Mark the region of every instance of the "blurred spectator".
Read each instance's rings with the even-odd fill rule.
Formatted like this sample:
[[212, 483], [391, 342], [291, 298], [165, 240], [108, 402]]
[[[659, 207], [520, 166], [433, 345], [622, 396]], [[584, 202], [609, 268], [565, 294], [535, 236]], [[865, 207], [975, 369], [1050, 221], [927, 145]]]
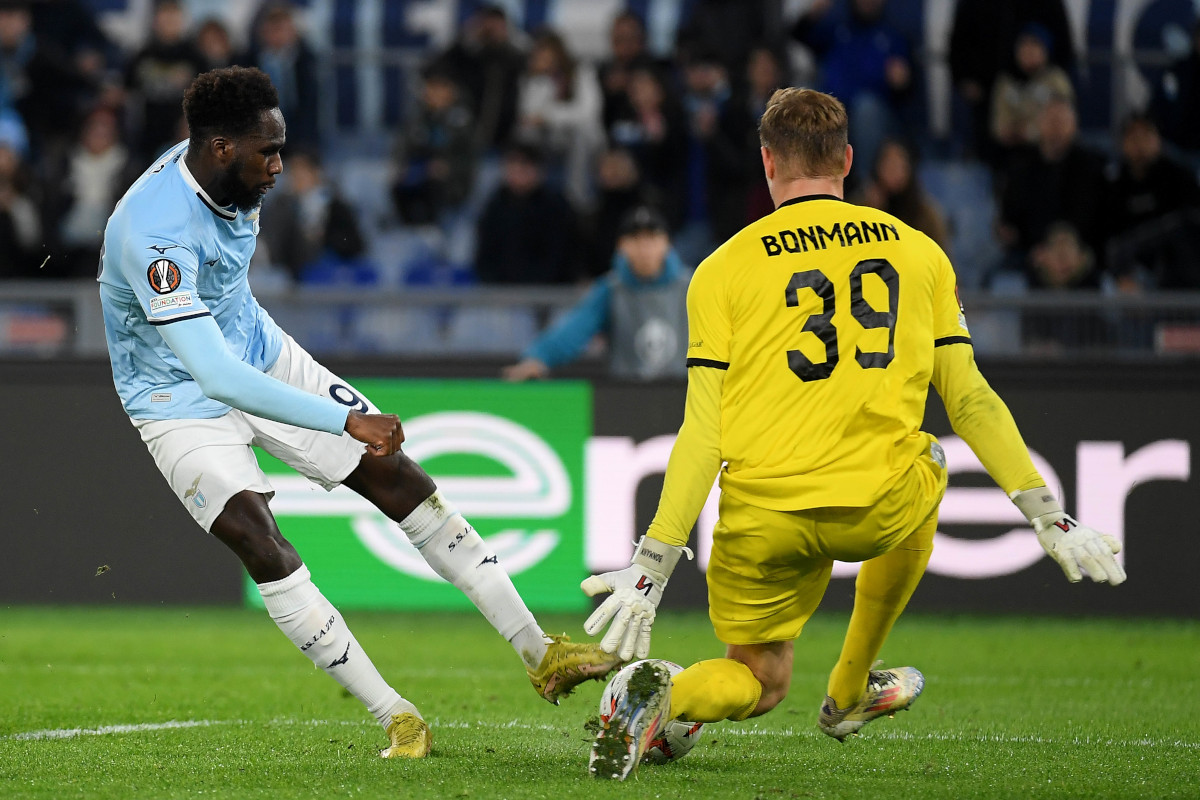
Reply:
[[0, 140], [0, 278], [25, 278], [60, 277], [57, 263], [48, 270], [38, 270], [45, 258], [41, 244], [41, 222], [37, 206], [28, 191], [28, 166], [22, 162], [19, 152], [9, 142]]
[[1038, 135], [1038, 117], [1051, 97], [1075, 98], [1071, 80], [1064, 71], [1050, 61], [1052, 43], [1049, 31], [1038, 23], [1029, 23], [1017, 38], [1015, 46], [1015, 72], [1004, 71], [997, 79], [992, 95], [991, 133], [999, 148], [1005, 152], [1015, 146], [1035, 143]]
[[1089, 248], [1096, 250], [1102, 218], [1104, 183], [1102, 158], [1079, 144], [1075, 108], [1069, 100], [1055, 97], [1050, 100], [1039, 117], [1039, 139], [1037, 145], [1015, 148], [1005, 172], [1005, 183], [1001, 189], [999, 237], [1008, 250], [1009, 265], [1019, 264], [1034, 244], [1044, 239], [1047, 230], [1055, 222], [1068, 222], [1074, 227]]
[[1121, 141], [1121, 159], [1110, 176], [1106, 216], [1104, 230], [1110, 236], [1124, 233], [1145, 223], [1186, 208], [1200, 206], [1200, 189], [1194, 172], [1163, 155], [1163, 144], [1156, 125], [1149, 116], [1138, 114], [1127, 119], [1123, 127]]
[[1161, 126], [1162, 134], [1168, 141], [1200, 159], [1200, 19], [1192, 30], [1191, 49], [1188, 55], [1170, 65], [1155, 87], [1152, 105], [1153, 114]]
[[100, 28], [93, 5], [81, 0], [29, 0], [21, 4], [7, 4], [29, 6], [34, 24], [34, 33], [42, 40], [55, 43], [74, 63], [78, 71], [90, 76], [99, 77], [105, 65], [112, 64], [120, 58], [120, 52]]
[[32, 25], [34, 33], [40, 41], [53, 42], [72, 66], [72, 70], [94, 87], [110, 79], [106, 72], [117, 67], [122, 54], [100, 28], [92, 5], [78, 0], [39, 0], [28, 4], [32, 12]]
[[133, 58], [126, 69], [126, 86], [131, 95], [131, 108], [135, 121], [133, 128], [140, 131], [136, 144], [138, 161], [151, 158], [178, 141], [177, 132], [182, 113], [182, 96], [192, 80], [204, 67], [204, 61], [186, 34], [187, 22], [183, 0], [157, 0], [153, 13], [149, 40]]
[[286, 160], [285, 182], [262, 206], [261, 216], [260, 255], [271, 264], [285, 268], [296, 281], [312, 284], [371, 284], [376, 282], [376, 271], [363, 257], [367, 247], [358, 222], [358, 212], [338, 194], [325, 178], [319, 159], [312, 152], [302, 150], [290, 152]]
[[228, 28], [220, 19], [210, 18], [203, 22], [197, 30], [194, 37], [194, 43], [203, 60], [203, 71], [227, 67], [233, 65], [236, 61], [233, 43]]
[[589, 222], [586, 271], [590, 277], [596, 277], [610, 270], [620, 224], [629, 212], [637, 206], [646, 205], [660, 207], [661, 199], [651, 184], [642, 180], [637, 164], [628, 150], [616, 146], [605, 151], [597, 163], [597, 203]]
[[748, 190], [744, 222], [748, 223], [774, 211], [775, 207], [760, 165], [757, 135], [757, 127], [769, 99], [775, 90], [788, 86], [787, 70], [779, 55], [769, 47], [756, 47], [750, 53], [745, 70], [745, 94], [740, 100], [741, 106], [749, 116], [749, 140], [744, 152], [749, 161], [748, 168]]
[[603, 96], [603, 122], [606, 130], [610, 129], [614, 121], [631, 117], [632, 111], [628, 93], [633, 71], [643, 68], [659, 68], [647, 49], [645, 27], [641, 17], [627, 9], [614, 17], [610, 30], [610, 57], [599, 65], [598, 74]]
[[687, 263], [699, 263], [719, 244], [746, 224], [750, 188], [761, 174], [756, 132], [758, 120], [752, 117], [746, 105], [733, 98], [727, 71], [715, 55], [700, 53], [685, 68], [686, 88], [684, 102], [688, 125], [686, 172], [686, 202], [683, 226], [675, 238], [675, 247]]
[[546, 185], [540, 150], [529, 144], [514, 144], [505, 152], [502, 183], [487, 202], [478, 224], [476, 274], [481, 282], [496, 284], [547, 284], [570, 283], [575, 277], [574, 254], [571, 247], [574, 234], [574, 217], [569, 204], [560, 192]]
[[1099, 289], [1100, 277], [1093, 253], [1081, 239], [1078, 231], [1068, 223], [1058, 222], [1049, 226], [1043, 239], [1032, 248], [1029, 258], [1031, 268], [1027, 270], [1032, 288], [1047, 289]]
[[520, 83], [518, 99], [518, 138], [537, 144], [549, 157], [568, 198], [578, 206], [586, 206], [591, 198], [590, 167], [594, 155], [601, 143], [602, 96], [593, 68], [576, 60], [567, 48], [561, 36], [551, 30], [543, 30], [535, 37]]
[[410, 115], [397, 143], [396, 156], [397, 177], [392, 187], [392, 196], [401, 217], [407, 224], [436, 224], [445, 210], [457, 208], [466, 200], [472, 188], [476, 169], [474, 132], [470, 112], [460, 97], [459, 88], [448, 71], [435, 66], [425, 70], [418, 106]]
[[863, 188], [855, 202], [885, 211], [928, 236], [941, 247], [946, 248], [949, 239], [944, 216], [936, 204], [920, 186], [914, 167], [912, 150], [899, 140], [887, 140], [881, 146], [869, 180]]
[[570, 312], [543, 334], [526, 350], [521, 361], [503, 370], [505, 379], [515, 381], [547, 377], [551, 370], [579, 358], [597, 334], [607, 334], [611, 375], [618, 378], [644, 380], [685, 377], [688, 334], [685, 297], [692, 272], [671, 248], [664, 217], [647, 206], [632, 210], [621, 224], [617, 250], [612, 259], [612, 268]]
[[1144, 288], [1195, 288], [1200, 287], [1200, 205], [1200, 192], [1195, 173], [1167, 158], [1155, 122], [1145, 115], [1133, 115], [1123, 126], [1121, 145], [1122, 158], [1110, 178], [1104, 229], [1109, 238], [1106, 251], [1108, 267], [1123, 290], [1134, 291]]
[[[1030, 288], [1055, 291], [1098, 290], [1100, 286], [1099, 273], [1093, 254], [1070, 224], [1059, 222], [1049, 227], [1043, 240], [1036, 244], [1030, 253], [1027, 274]], [[1054, 353], [1104, 345], [1111, 337], [1110, 323], [1103, 315], [1092, 310], [1066, 307], [1055, 313], [1034, 312], [1024, 314], [1022, 320], [1022, 337], [1024, 346], [1029, 352]]]
[[903, 134], [903, 107], [913, 95], [913, 68], [910, 45], [901, 33], [884, 20], [885, 0], [816, 0], [809, 10], [798, 19], [793, 30], [794, 37], [813, 51], [818, 60], [821, 90], [840, 98], [846, 107], [850, 122], [850, 141], [861, 164], [873, 164], [882, 138]]
[[35, 158], [54, 150], [69, 136], [69, 132], [94, 94], [94, 88], [74, 66], [68, 56], [52, 41], [37, 36], [32, 27], [32, 15], [28, 3], [0, 3], [0, 109], [12, 108], [20, 115], [27, 133], [30, 148]]
[[677, 34], [677, 49], [682, 60], [688, 61], [700, 53], [713, 54], [731, 75], [740, 69], [746, 62], [750, 51], [757, 46], [766, 46], [778, 52], [783, 52], [786, 38], [781, 0], [696, 0], [686, 21], [680, 27]]
[[664, 209], [673, 230], [682, 225], [686, 200], [685, 178], [687, 151], [686, 123], [682, 109], [668, 93], [661, 74], [655, 68], [644, 66], [631, 71], [628, 89], [628, 114], [619, 114], [608, 127], [608, 138], [613, 145], [628, 149], [633, 156], [643, 179], [665, 203]]
[[511, 137], [517, 118], [518, 83], [525, 64], [524, 53], [513, 43], [506, 13], [502, 7], [488, 4], [478, 8], [465, 23], [456, 42], [437, 59], [437, 64], [447, 69], [459, 85], [467, 90], [475, 124], [477, 145], [482, 152], [504, 147]]
[[82, 277], [94, 275], [106, 223], [117, 201], [137, 176], [138, 162], [131, 162], [130, 155], [122, 143], [119, 119], [113, 110], [101, 107], [94, 110], [85, 118], [76, 141], [70, 150], [53, 160], [48, 170], [46, 209], [47, 226], [53, 225], [63, 255], [55, 268], [65, 274]]
[[960, 0], [956, 5], [949, 48], [949, 64], [956, 89], [967, 105], [971, 123], [971, 139], [977, 154], [996, 163], [989, 134], [988, 119], [992, 106], [991, 93], [1001, 72], [1018, 74], [1014, 60], [1016, 37], [1031, 23], [1038, 23], [1049, 33], [1050, 60], [1070, 76], [1074, 74], [1075, 54], [1064, 0]]
[[305, 148], [316, 148], [319, 136], [318, 101], [319, 92], [316, 57], [314, 51], [302, 38], [296, 23], [293, 6], [287, 2], [270, 2], [261, 10], [249, 50], [241, 62], [245, 65], [258, 67], [269, 76], [279, 95], [280, 107], [286, 121], [289, 145]]

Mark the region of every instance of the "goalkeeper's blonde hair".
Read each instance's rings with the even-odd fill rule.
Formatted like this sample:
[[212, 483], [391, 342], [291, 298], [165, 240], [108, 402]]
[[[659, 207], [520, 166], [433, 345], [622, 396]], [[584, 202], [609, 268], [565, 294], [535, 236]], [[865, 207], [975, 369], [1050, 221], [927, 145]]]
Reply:
[[848, 139], [848, 121], [844, 105], [833, 96], [810, 89], [790, 87], [775, 91], [768, 102], [759, 124], [760, 143], [774, 155], [777, 167], [785, 179], [843, 177], [845, 172], [846, 150]]

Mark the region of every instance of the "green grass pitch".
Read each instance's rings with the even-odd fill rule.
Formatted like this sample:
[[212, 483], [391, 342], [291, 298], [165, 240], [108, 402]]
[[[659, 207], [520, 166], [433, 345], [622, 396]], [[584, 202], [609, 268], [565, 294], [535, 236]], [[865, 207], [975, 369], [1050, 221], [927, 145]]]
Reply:
[[[910, 712], [870, 724], [861, 736], [840, 745], [815, 730], [815, 713], [847, 620], [842, 614], [818, 614], [798, 643], [791, 696], [774, 712], [754, 721], [710, 725], [693, 753], [675, 764], [643, 768], [625, 784], [596, 782], [585, 773], [590, 738], [583, 726], [595, 713], [602, 685], [589, 682], [556, 709], [534, 695], [515, 656], [478, 615], [348, 613], [350, 624], [385, 676], [420, 707], [434, 729], [434, 755], [418, 762], [383, 761], [375, 755], [385, 736], [363, 709], [286, 642], [262, 612], [225, 609], [33, 609], [9, 607], [0, 630], [0, 798], [587, 798], [905, 798], [1200, 798], [1200, 621], [1069, 620], [915, 616], [903, 617], [882, 653], [890, 665], [917, 665], [927, 674], [926, 692]], [[656, 624], [653, 654], [685, 664], [721, 653], [704, 616], [670, 614]], [[582, 617], [543, 619], [548, 629], [581, 635]]]

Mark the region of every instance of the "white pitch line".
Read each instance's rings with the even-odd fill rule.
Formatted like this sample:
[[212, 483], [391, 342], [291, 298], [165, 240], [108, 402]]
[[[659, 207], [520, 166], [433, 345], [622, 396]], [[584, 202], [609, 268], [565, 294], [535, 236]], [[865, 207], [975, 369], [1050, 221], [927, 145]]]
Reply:
[[[1065, 740], [1035, 735], [1014, 735], [951, 733], [929, 733], [921, 734], [873, 729], [863, 738], [896, 741], [945, 741], [996, 744], [1030, 744], [1056, 746], [1084, 746], [1172, 748], [1200, 751], [1200, 742], [1158, 738], [1122, 739], [1076, 736]], [[233, 726], [263, 725], [338, 726], [370, 728], [374, 726], [367, 721], [277, 718], [264, 722], [245, 720], [176, 720], [159, 723], [146, 723], [102, 726], [94, 728], [47, 729], [0, 736], [0, 741], [10, 740], [25, 741], [67, 739], [85, 736], [94, 736], [228, 725]], [[435, 729], [511, 729], [535, 731], [562, 731], [565, 727], [546, 724], [532, 724], [513, 719], [506, 722], [431, 719], [430, 726]], [[757, 736], [807, 738], [820, 738], [816, 729], [799, 729], [793, 728], [773, 729], [756, 726], [729, 726], [722, 727], [716, 735], [753, 737]]]
[[76, 737], [163, 730], [214, 726], [219, 725], [238, 724], [238, 721], [200, 720], [174, 720], [161, 723], [146, 723], [102, 726], [95, 728], [78, 728], [52, 729], [24, 732], [2, 737], [0, 739], [17, 740], [67, 739]]

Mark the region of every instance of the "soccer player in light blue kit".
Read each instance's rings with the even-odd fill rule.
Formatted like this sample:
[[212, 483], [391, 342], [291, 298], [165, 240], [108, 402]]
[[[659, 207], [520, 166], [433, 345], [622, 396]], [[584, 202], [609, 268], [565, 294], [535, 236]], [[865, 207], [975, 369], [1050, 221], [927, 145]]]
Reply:
[[251, 446], [258, 445], [327, 490], [344, 483], [397, 522], [432, 568], [464, 592], [520, 655], [537, 692], [553, 704], [580, 682], [608, 674], [620, 661], [593, 644], [573, 644], [544, 634], [490, 549], [416, 463], [400, 452], [404, 434], [397, 415], [383, 414], [349, 384], [320, 365], [279, 328], [251, 294], [246, 275], [259, 228], [259, 205], [281, 172], [286, 130], [274, 87], [260, 70], [235, 67], [198, 75], [182, 100], [191, 138], [170, 149], [141, 176], [120, 201], [106, 226], [99, 279], [108, 348], [118, 395], [163, 475], [194, 519], [240, 557], [278, 627], [311, 660], [358, 698], [386, 729], [390, 742], [383, 757], [424, 757], [433, 738], [418, 710], [381, 677], [335, 608], [321, 594], [294, 548], [282, 536], [267, 503], [273, 490], [258, 465]]

